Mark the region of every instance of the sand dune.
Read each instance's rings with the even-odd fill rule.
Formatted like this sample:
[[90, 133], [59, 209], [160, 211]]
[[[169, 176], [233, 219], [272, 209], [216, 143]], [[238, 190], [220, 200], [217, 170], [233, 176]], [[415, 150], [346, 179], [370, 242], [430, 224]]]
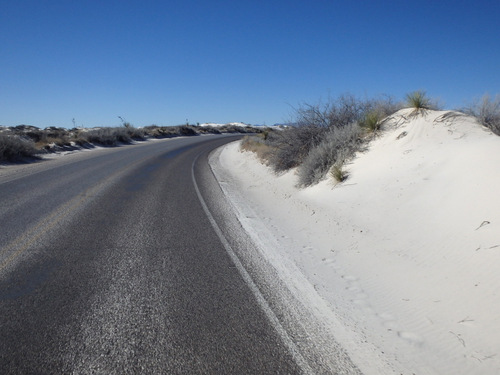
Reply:
[[[225, 192], [237, 207], [244, 199], [281, 245], [268, 250], [293, 261], [321, 298], [329, 304], [331, 312], [342, 325], [338, 338], [364, 373], [373, 374], [395, 371], [407, 374], [500, 374], [500, 154], [500, 138], [468, 117], [457, 112], [431, 111], [414, 115], [407, 109], [398, 112], [386, 121], [383, 132], [347, 165], [349, 177], [342, 185], [327, 179], [308, 189], [297, 189], [294, 171], [277, 176], [248, 152], [240, 152], [238, 144], [233, 143], [212, 157], [213, 171], [229, 183], [224, 185]], [[251, 232], [253, 223], [247, 220], [244, 224]]]

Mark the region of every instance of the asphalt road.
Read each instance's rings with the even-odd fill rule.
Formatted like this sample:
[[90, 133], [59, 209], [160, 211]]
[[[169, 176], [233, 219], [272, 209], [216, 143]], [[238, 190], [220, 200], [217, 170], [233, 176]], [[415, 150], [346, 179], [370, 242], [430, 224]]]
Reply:
[[61, 373], [108, 374], [290, 374], [310, 372], [281, 326], [273, 321], [274, 315], [234, 256], [218, 229], [217, 218], [206, 213], [217, 202], [210, 201], [211, 191], [216, 188], [197, 174], [207, 173], [206, 155], [216, 147], [235, 138], [210, 136], [185, 138], [90, 152], [19, 168], [20, 173], [0, 173], [0, 374], [57, 374]]

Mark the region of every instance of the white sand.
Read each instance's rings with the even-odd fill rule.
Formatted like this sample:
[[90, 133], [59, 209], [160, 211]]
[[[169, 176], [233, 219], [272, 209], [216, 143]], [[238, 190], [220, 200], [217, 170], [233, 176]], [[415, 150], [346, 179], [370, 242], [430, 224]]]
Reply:
[[267, 249], [271, 258], [278, 254], [294, 263], [321, 299], [327, 302], [334, 320], [341, 324], [336, 338], [347, 350], [355, 363], [367, 374], [395, 373], [414, 374], [500, 374], [500, 139], [468, 117], [451, 112], [428, 112], [423, 116], [410, 116], [410, 110], [401, 110], [386, 124], [384, 132], [348, 165], [349, 179], [337, 186], [330, 177], [313, 187], [301, 190], [294, 187], [297, 179], [293, 171], [277, 177], [250, 152], [240, 152], [238, 143], [232, 143], [213, 156], [211, 162], [216, 175], [225, 181], [222, 187], [240, 213], [250, 206], [256, 217], [254, 223], [265, 223], [268, 233], [264, 233], [250, 220], [242, 220], [246, 229], [263, 238], [271, 233], [275, 240], [262, 243], [275, 244]]

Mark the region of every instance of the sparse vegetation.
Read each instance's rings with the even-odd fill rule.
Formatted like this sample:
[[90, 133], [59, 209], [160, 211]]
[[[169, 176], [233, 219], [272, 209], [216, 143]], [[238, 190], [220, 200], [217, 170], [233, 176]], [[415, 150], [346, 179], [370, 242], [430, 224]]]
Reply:
[[121, 143], [127, 144], [131, 142], [132, 139], [127, 131], [127, 128], [123, 127], [115, 127], [113, 128], [109, 127], [105, 128], [93, 129], [85, 133], [85, 136], [89, 143], [97, 144], [105, 146], [115, 146]]
[[271, 152], [271, 147], [265, 142], [270, 131], [268, 131], [261, 134], [252, 136], [246, 136], [242, 139], [240, 147], [242, 151], [249, 151], [254, 152], [261, 161], [265, 163], [268, 163]]
[[324, 139], [315, 147], [311, 150], [303, 162], [298, 169], [299, 186], [310, 186], [320, 181], [333, 166], [343, 165], [346, 160], [352, 157], [359, 148], [362, 142], [361, 135], [361, 129], [357, 123], [351, 123], [350, 125], [339, 127], [333, 127], [324, 135]]
[[112, 147], [122, 144], [129, 144], [135, 141], [142, 141], [148, 138], [167, 138], [183, 136], [196, 136], [202, 134], [240, 133], [244, 134], [261, 132], [260, 129], [249, 126], [239, 126], [231, 124], [216, 127], [210, 126], [181, 125], [177, 126], [159, 126], [153, 125], [142, 128], [137, 128], [119, 116], [123, 126], [115, 127], [107, 127], [86, 129], [82, 128], [65, 129], [65, 128], [50, 127], [43, 129], [28, 125], [21, 125], [13, 127], [0, 127], [0, 161], [13, 161], [38, 154], [63, 150], [69, 150], [82, 147], [87, 148], [97, 145]]
[[273, 132], [268, 135], [267, 143], [271, 148], [271, 152], [269, 156], [269, 163], [276, 172], [283, 172], [300, 165], [306, 157], [312, 148], [316, 147], [320, 143], [323, 138], [324, 133], [329, 129], [325, 127], [320, 127], [309, 124], [289, 128], [281, 132]]
[[341, 163], [353, 156], [366, 139], [361, 130], [363, 126], [372, 132], [380, 128], [382, 119], [400, 109], [401, 105], [390, 98], [371, 100], [360, 100], [351, 95], [341, 95], [340, 97], [325, 104], [313, 105], [305, 104], [296, 110], [296, 118], [293, 122], [294, 126], [282, 131], [269, 133], [265, 143], [270, 148], [267, 154], [267, 161], [276, 172], [282, 172], [298, 166], [299, 186], [308, 186], [319, 182], [336, 163]]
[[467, 114], [476, 117], [479, 122], [483, 125], [491, 129], [495, 134], [500, 135], [500, 95], [498, 95], [493, 99], [488, 95], [484, 95], [481, 99], [476, 101], [476, 102], [465, 108], [462, 111]]
[[[291, 126], [280, 131], [272, 131], [260, 138], [247, 138], [242, 143], [242, 149], [255, 152], [278, 173], [297, 167], [298, 186], [310, 186], [320, 181], [328, 172], [337, 181], [343, 181], [348, 176], [343, 167], [345, 162], [373, 138], [372, 134], [380, 130], [389, 117], [406, 106], [414, 109], [413, 115], [440, 108], [437, 102], [429, 98], [425, 92], [420, 90], [407, 94], [405, 103], [398, 102], [389, 97], [373, 100], [360, 100], [350, 95], [342, 95], [337, 99], [324, 104], [313, 105], [304, 104], [295, 111], [296, 118], [290, 122]], [[479, 122], [491, 129], [495, 133], [500, 135], [500, 95], [494, 98], [487, 96], [462, 111], [478, 118]]]

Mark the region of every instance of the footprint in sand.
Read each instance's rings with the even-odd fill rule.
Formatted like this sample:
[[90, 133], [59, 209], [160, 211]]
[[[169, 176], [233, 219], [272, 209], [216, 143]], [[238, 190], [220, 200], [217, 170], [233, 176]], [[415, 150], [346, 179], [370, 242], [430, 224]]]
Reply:
[[336, 260], [332, 258], [323, 258], [322, 260], [324, 264], [336, 270], [338, 270], [341, 268], [336, 264]]
[[367, 299], [368, 297], [368, 295], [362, 292], [360, 292], [356, 294], [355, 297], [357, 299]]
[[301, 253], [305, 253], [309, 254], [310, 253], [314, 250], [313, 247], [309, 246], [304, 246], [306, 245], [302, 246], [302, 248]]
[[343, 276], [342, 276], [345, 280], [349, 282], [353, 282], [358, 281], [358, 278], [354, 276], [349, 275], [345, 275]]
[[394, 321], [395, 319], [395, 317], [391, 314], [387, 313], [383, 312], [385, 313], [380, 313], [378, 314], [379, 318], [385, 321]]
[[367, 315], [373, 315], [375, 314], [375, 310], [372, 308], [368, 306], [366, 306], [363, 310], [363, 312]]
[[385, 312], [383, 313], [379, 313], [377, 314], [378, 318], [382, 321], [381, 324], [387, 329], [392, 331], [396, 330], [397, 326], [395, 317], [391, 314]]
[[402, 331], [400, 331], [397, 333], [399, 337], [410, 343], [418, 346], [422, 345], [424, 341], [423, 338], [416, 334], [412, 332]]
[[346, 287], [346, 290], [356, 293], [358, 292], [362, 292], [362, 289], [360, 287], [356, 286], [348, 286], [350, 287]]

